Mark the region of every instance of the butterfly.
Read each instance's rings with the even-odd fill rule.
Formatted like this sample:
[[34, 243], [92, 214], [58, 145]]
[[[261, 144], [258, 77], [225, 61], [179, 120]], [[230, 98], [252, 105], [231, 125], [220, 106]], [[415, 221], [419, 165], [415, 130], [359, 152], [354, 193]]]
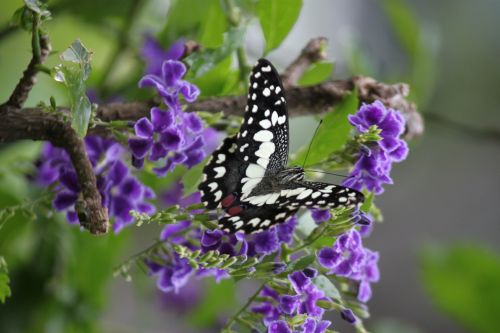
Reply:
[[289, 130], [287, 104], [279, 74], [271, 63], [265, 59], [259, 59], [250, 74], [248, 100], [242, 124], [237, 135], [226, 138], [219, 148], [215, 150], [203, 171], [203, 180], [199, 186], [202, 197], [202, 201], [207, 209], [214, 209], [221, 207], [225, 213], [219, 220], [219, 225], [222, 230], [229, 233], [241, 231], [248, 233], [258, 232], [285, 221], [302, 207], [309, 208], [334, 208], [343, 207], [354, 208], [360, 205], [364, 199], [363, 194], [350, 188], [326, 183], [305, 181], [303, 167], [287, 167], [289, 148]]

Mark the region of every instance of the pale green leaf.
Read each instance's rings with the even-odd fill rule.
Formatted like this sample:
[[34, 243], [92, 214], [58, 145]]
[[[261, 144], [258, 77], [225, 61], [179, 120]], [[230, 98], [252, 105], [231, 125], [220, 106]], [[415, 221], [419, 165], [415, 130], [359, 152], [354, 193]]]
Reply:
[[302, 5], [302, 0], [260, 0], [257, 4], [256, 11], [264, 36], [266, 42], [265, 51], [267, 53], [271, 50], [279, 46], [284, 39], [288, 34], [294, 25], [300, 13]]
[[91, 54], [79, 40], [75, 40], [61, 55], [60, 58], [65, 62], [54, 67], [54, 79], [59, 82], [63, 83], [67, 87], [70, 99], [72, 120], [72, 126], [81, 137], [85, 137], [92, 112], [92, 105], [86, 94], [86, 87], [85, 83], [91, 71]]
[[208, 72], [220, 62], [222, 61], [243, 44], [246, 29], [242, 27], [234, 27], [224, 34], [224, 42], [220, 47], [213, 49], [207, 49], [203, 51], [194, 53], [191, 55], [185, 58], [185, 62], [189, 65], [190, 69], [189, 76], [192, 78], [198, 77]]
[[459, 323], [472, 332], [481, 333], [498, 333], [498, 309], [500, 309], [500, 256], [496, 253], [479, 246], [463, 245], [457, 245], [449, 248], [434, 248], [426, 250], [422, 257], [422, 264], [423, 280], [432, 300], [435, 304]]
[[[348, 115], [356, 113], [358, 105], [358, 99], [357, 92], [355, 91], [345, 97], [344, 100], [331, 111], [324, 116], [323, 122], [319, 128], [312, 144], [307, 161], [307, 165], [312, 165], [324, 161], [333, 153], [341, 150], [349, 139], [349, 135], [352, 128], [348, 120]], [[304, 147], [297, 155], [292, 164], [302, 165], [307, 153], [307, 147]]]
[[317, 84], [325, 81], [330, 78], [333, 72], [334, 68], [334, 64], [331, 62], [319, 62], [321, 63], [316, 63], [309, 67], [305, 73], [301, 77], [298, 81], [299, 86], [308, 86]]
[[326, 296], [337, 300], [341, 300], [341, 295], [339, 291], [333, 283], [324, 275], [318, 275], [313, 281], [316, 286], [325, 293]]

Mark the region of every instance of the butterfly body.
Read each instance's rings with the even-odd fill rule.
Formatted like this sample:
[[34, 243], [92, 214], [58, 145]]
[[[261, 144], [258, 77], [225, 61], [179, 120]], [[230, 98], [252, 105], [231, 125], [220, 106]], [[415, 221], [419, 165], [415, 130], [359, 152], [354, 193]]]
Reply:
[[363, 194], [350, 188], [325, 183], [304, 181], [304, 170], [300, 167], [287, 167], [288, 155], [288, 115], [283, 88], [278, 74], [270, 62], [261, 58], [252, 70], [247, 105], [242, 125], [236, 136], [226, 138], [218, 149], [213, 153], [212, 157], [204, 169], [204, 179], [199, 187], [202, 194], [202, 200], [208, 209], [222, 208], [226, 214], [218, 221], [224, 231], [229, 232], [243, 231], [249, 233], [260, 231], [285, 221], [302, 207], [315, 208], [355, 207], [363, 201]]

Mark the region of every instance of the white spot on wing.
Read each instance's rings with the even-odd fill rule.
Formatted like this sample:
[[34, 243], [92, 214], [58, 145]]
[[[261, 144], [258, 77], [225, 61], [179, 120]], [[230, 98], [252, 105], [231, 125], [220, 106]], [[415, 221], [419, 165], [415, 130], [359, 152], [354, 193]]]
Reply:
[[273, 133], [267, 130], [261, 130], [254, 134], [253, 138], [255, 141], [264, 142], [271, 141], [273, 138]]
[[262, 93], [264, 93], [262, 94], [266, 97], [269, 97], [270, 96], [270, 92], [269, 88], [265, 88]]
[[268, 159], [260, 158], [257, 161], [257, 163], [263, 167], [263, 168], [267, 168], [269, 161]]
[[218, 158], [216, 162], [218, 164], [222, 163], [224, 162], [226, 158], [225, 154], [218, 154], [217, 156]]
[[298, 200], [303, 199], [310, 195], [313, 191], [312, 189], [308, 189], [300, 193], [297, 197]]
[[269, 65], [265, 67], [263, 67], [260, 69], [264, 72], [270, 72], [271, 70], [271, 66]]
[[264, 119], [259, 122], [259, 124], [262, 128], [267, 129], [271, 127], [271, 123], [268, 119]]
[[273, 126], [276, 125], [276, 124], [278, 120], [278, 113], [275, 111], [273, 111], [271, 118]]
[[275, 149], [275, 144], [272, 142], [262, 142], [264, 143], [260, 144], [259, 148], [255, 153], [255, 155], [260, 157], [267, 158], [268, 158], [274, 153]]
[[215, 182], [211, 182], [213, 183], [209, 183], [208, 186], [209, 187], [211, 192], [213, 192], [218, 186], [219, 185]]
[[226, 171], [225, 167], [221, 166], [222, 167], [217, 167], [213, 169], [216, 173], [217, 174], [213, 177], [216, 178], [221, 178], [226, 172]]
[[257, 105], [253, 105], [252, 108], [252, 112], [255, 113], [258, 111], [258, 106]]
[[260, 219], [260, 218], [256, 217], [252, 219], [248, 222], [248, 224], [252, 225], [255, 229], [261, 220]]
[[259, 164], [251, 163], [247, 168], [245, 173], [247, 177], [252, 178], [258, 178], [263, 177], [265, 173], [265, 169], [258, 165]]
[[214, 200], [217, 201], [219, 201], [221, 199], [222, 195], [222, 191], [218, 190], [220, 191], [215, 192], [214, 196], [215, 196]]

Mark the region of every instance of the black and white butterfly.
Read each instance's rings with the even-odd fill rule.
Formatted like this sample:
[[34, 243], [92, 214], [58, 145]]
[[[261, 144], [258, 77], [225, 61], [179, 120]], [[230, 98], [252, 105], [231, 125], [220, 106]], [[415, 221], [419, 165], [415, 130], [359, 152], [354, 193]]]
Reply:
[[300, 167], [287, 167], [289, 144], [289, 136], [288, 115], [285, 96], [279, 75], [271, 63], [261, 58], [254, 67], [250, 76], [249, 94], [243, 122], [237, 135], [225, 139], [222, 144], [213, 154], [209, 162], [204, 169], [204, 179], [199, 186], [203, 202], [208, 209], [223, 208], [226, 214], [218, 220], [223, 231], [234, 233], [238, 231], [250, 233], [264, 230], [278, 223], [284, 222], [301, 207], [318, 208], [357, 207], [364, 199], [363, 194], [353, 189], [326, 183], [304, 181], [304, 170]]

